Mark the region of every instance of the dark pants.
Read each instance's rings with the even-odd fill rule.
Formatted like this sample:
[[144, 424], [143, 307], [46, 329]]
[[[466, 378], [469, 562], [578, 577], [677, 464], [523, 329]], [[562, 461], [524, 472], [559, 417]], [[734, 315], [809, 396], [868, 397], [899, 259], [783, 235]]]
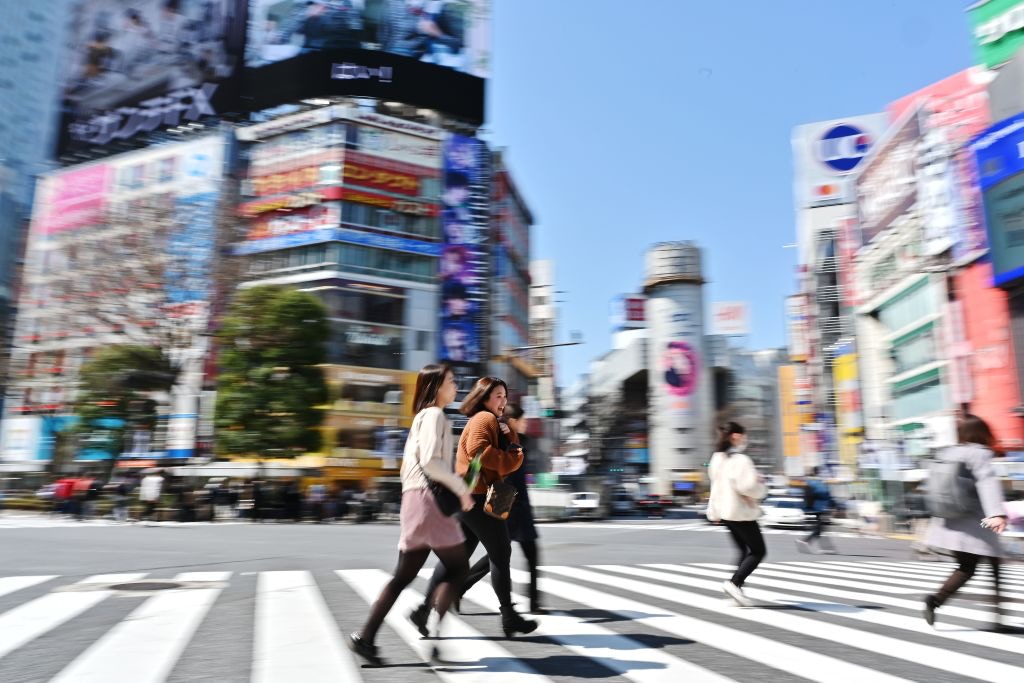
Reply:
[[729, 521], [723, 520], [723, 524], [727, 527], [733, 540], [739, 551], [738, 567], [731, 580], [734, 585], [741, 588], [749, 576], [756, 568], [766, 555], [766, 548], [760, 527], [756, 521]]
[[[384, 587], [373, 607], [360, 635], [367, 643], [373, 643], [381, 625], [402, 592], [416, 577], [431, 552], [429, 547], [400, 553], [397, 567], [392, 578]], [[433, 550], [440, 560], [439, 567], [447, 568], [446, 577], [438, 594], [437, 607], [440, 618], [443, 618], [451, 602], [459, 593], [468, 568], [468, 560], [462, 546], [455, 546]]]
[[[482, 544], [486, 550], [492, 586], [502, 608], [511, 610], [511, 578], [510, 571], [511, 545], [506, 522], [490, 516], [483, 512], [484, 495], [473, 495], [475, 503], [473, 510], [461, 514], [462, 529], [466, 538], [465, 547], [466, 558], [470, 558], [478, 545]], [[425, 605], [430, 606], [435, 589], [446, 580], [446, 567], [439, 563], [432, 576], [426, 594]]]
[[[537, 587], [539, 556], [539, 552], [536, 539], [518, 540], [518, 542], [527, 561], [530, 575], [529, 590], [529, 596], [531, 611], [540, 607], [539, 594]], [[483, 556], [470, 568], [468, 576], [464, 584], [463, 594], [490, 572], [490, 561], [488, 556]]]
[[816, 539], [821, 539], [826, 523], [825, 513], [819, 512], [815, 512], [813, 513], [814, 520], [812, 524], [812, 530], [805, 540], [809, 543]]
[[933, 597], [935, 606], [942, 605], [970, 580], [974, 575], [982, 559], [987, 560], [992, 570], [994, 586], [994, 601], [997, 613], [1000, 613], [1000, 559], [996, 557], [987, 557], [964, 552], [955, 551], [954, 556], [957, 562], [958, 566]]

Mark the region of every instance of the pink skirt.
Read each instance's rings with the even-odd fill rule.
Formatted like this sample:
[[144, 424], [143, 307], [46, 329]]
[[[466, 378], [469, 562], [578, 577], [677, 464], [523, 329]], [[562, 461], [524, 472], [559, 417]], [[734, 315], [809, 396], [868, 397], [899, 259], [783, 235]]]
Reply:
[[409, 490], [403, 493], [400, 514], [400, 536], [398, 548], [402, 552], [426, 548], [435, 549], [461, 545], [465, 539], [457, 516], [446, 517], [440, 511], [431, 492], [426, 488]]

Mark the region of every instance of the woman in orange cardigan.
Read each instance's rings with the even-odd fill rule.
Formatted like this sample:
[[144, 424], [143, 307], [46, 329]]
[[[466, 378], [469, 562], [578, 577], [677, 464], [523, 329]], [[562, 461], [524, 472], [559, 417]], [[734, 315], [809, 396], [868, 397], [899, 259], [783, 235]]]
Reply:
[[[519, 633], [528, 634], [537, 628], [537, 622], [522, 618], [514, 609], [511, 598], [511, 543], [506, 522], [486, 514], [483, 509], [488, 484], [517, 470], [523, 464], [524, 455], [514, 431], [498, 420], [508, 401], [507, 384], [502, 380], [491, 376], [480, 379], [462, 403], [459, 411], [470, 418], [459, 441], [456, 457], [456, 472], [464, 477], [474, 457], [482, 452], [480, 478], [473, 492], [474, 508], [461, 515], [467, 558], [471, 557], [478, 544], [483, 544], [490, 561], [491, 583], [500, 603], [502, 629], [507, 638]], [[435, 569], [428, 588], [425, 602], [410, 614], [409, 618], [425, 638], [429, 635], [427, 624], [431, 608], [432, 597], [437, 586], [445, 581], [446, 567], [440, 563]]]

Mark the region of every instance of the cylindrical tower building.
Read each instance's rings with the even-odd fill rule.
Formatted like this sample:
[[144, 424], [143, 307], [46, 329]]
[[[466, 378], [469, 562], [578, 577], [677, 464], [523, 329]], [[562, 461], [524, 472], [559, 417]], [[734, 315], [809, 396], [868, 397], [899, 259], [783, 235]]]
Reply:
[[705, 361], [701, 255], [699, 248], [691, 242], [667, 242], [654, 245], [647, 253], [644, 290], [647, 295], [646, 311], [649, 333], [648, 361], [649, 375], [649, 405], [648, 412], [650, 463], [650, 474], [654, 479], [657, 493], [670, 494], [673, 480], [681, 479], [684, 471], [698, 471], [712, 450], [712, 424], [710, 379]]

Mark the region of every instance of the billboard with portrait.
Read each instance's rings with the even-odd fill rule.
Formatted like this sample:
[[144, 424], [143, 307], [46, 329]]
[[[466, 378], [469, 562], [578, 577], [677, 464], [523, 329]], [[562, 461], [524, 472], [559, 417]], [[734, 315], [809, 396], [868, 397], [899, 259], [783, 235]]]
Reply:
[[145, 132], [202, 119], [236, 107], [246, 28], [246, 0], [80, 0], [72, 5], [67, 59], [62, 86], [64, 117], [61, 145], [63, 152], [80, 145], [104, 145]]
[[486, 253], [484, 249], [487, 229], [486, 214], [477, 209], [485, 178], [486, 159], [483, 144], [477, 139], [453, 134], [446, 141], [444, 147], [444, 179], [442, 219], [443, 241], [440, 262], [441, 299], [440, 354], [443, 360], [459, 363], [477, 364], [484, 361], [484, 336], [486, 328], [481, 324], [484, 313], [482, 306], [486, 299]]
[[286, 102], [331, 95], [366, 96], [444, 111], [464, 119], [483, 122], [484, 82], [490, 71], [490, 0], [250, 0], [246, 53], [245, 104], [252, 111]]
[[358, 49], [385, 52], [484, 78], [490, 74], [490, 0], [250, 0], [249, 36], [245, 61], [247, 67], [257, 67], [293, 58], [305, 52], [334, 49]]

